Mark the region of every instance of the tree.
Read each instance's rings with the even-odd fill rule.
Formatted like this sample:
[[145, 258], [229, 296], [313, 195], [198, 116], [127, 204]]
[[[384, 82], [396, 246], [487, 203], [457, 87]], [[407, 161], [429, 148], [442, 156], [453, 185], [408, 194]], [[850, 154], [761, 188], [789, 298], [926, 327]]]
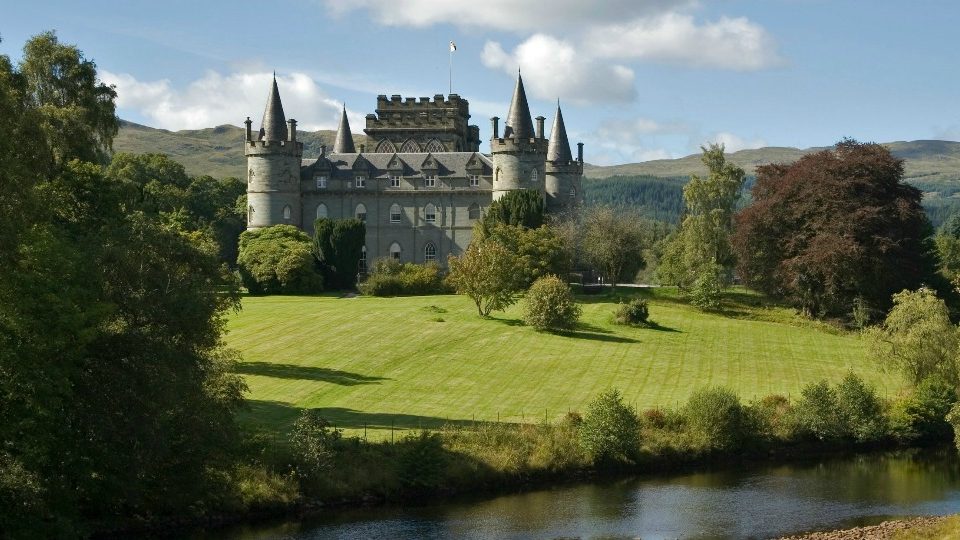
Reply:
[[893, 293], [933, 282], [935, 262], [927, 239], [931, 230], [920, 203], [921, 192], [903, 181], [903, 163], [881, 145], [843, 140], [832, 149], [806, 155], [791, 165], [768, 165], [757, 168], [757, 181], [752, 192], [753, 202], [735, 217], [735, 232], [731, 242], [738, 260], [737, 273], [750, 286], [772, 295], [786, 299], [811, 316], [849, 315], [854, 298], [861, 297], [873, 307], [884, 311], [889, 307]]
[[633, 407], [625, 403], [618, 389], [611, 389], [602, 393], [590, 403], [579, 429], [581, 444], [596, 464], [605, 464], [630, 463], [634, 462], [639, 451], [640, 441], [640, 422]]
[[900, 371], [910, 383], [915, 385], [930, 377], [940, 378], [956, 386], [960, 383], [960, 360], [957, 355], [960, 338], [957, 327], [951, 323], [947, 306], [931, 289], [921, 288], [915, 291], [905, 290], [893, 296], [893, 306], [883, 323], [868, 330], [865, 335], [871, 356], [875, 358], [883, 369]]
[[353, 218], [336, 220], [322, 218], [316, 220], [314, 225], [313, 252], [323, 272], [326, 282], [330, 288], [339, 289], [351, 289], [355, 287], [364, 245], [366, 240], [366, 230], [365, 225], [361, 220]]
[[246, 231], [240, 236], [238, 263], [243, 283], [252, 294], [291, 294], [320, 292], [323, 282], [322, 276], [316, 272], [310, 237], [292, 225], [275, 225], [270, 227]]
[[697, 297], [703, 299], [696, 305], [716, 305], [719, 300], [719, 291], [714, 285], [715, 277], [720, 277], [721, 286], [729, 285], [734, 259], [729, 241], [735, 204], [739, 198], [745, 175], [742, 169], [725, 161], [723, 145], [712, 144], [707, 148], [702, 147], [703, 154], [700, 158], [709, 171], [706, 178], [693, 175], [683, 189], [687, 213], [675, 235], [667, 244], [657, 272], [662, 283], [676, 285], [683, 289], [697, 286]]
[[960, 213], [955, 213], [943, 224], [935, 238], [935, 244], [939, 260], [941, 272], [949, 279], [956, 277], [960, 271]]
[[575, 300], [568, 284], [557, 276], [549, 275], [536, 280], [527, 292], [523, 319], [525, 323], [539, 330], [563, 330], [572, 328], [579, 318], [581, 311]]
[[644, 264], [643, 253], [647, 236], [643, 222], [631, 214], [618, 212], [609, 207], [597, 206], [586, 209], [581, 226], [580, 243], [584, 255], [588, 262], [600, 270], [614, 289], [618, 282], [631, 279]]
[[482, 221], [485, 227], [489, 227], [497, 223], [501, 224], [524, 227], [530, 229], [535, 229], [543, 225], [546, 211], [544, 196], [540, 191], [531, 189], [510, 191], [492, 203]]
[[540, 278], [548, 275], [565, 276], [570, 272], [571, 256], [566, 241], [554, 227], [545, 224], [535, 228], [527, 228], [522, 226], [495, 223], [484, 231], [484, 227], [474, 227], [475, 238], [481, 237], [485, 234], [501, 243], [517, 256], [519, 276], [522, 288], [527, 288]]
[[488, 317], [492, 311], [505, 309], [515, 302], [515, 296], [519, 289], [519, 285], [516, 256], [496, 239], [486, 239], [474, 239], [462, 255], [449, 257], [448, 262], [450, 273], [447, 278], [458, 294], [465, 294], [474, 301], [481, 317]]

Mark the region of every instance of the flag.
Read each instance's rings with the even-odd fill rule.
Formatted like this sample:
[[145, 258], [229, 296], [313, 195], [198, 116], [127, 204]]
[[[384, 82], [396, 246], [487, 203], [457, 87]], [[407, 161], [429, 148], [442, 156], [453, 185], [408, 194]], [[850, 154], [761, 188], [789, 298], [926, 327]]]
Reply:
[[449, 44], [449, 49], [451, 53], [456, 51], [457, 49], [457, 47], [454, 41], [450, 41]]

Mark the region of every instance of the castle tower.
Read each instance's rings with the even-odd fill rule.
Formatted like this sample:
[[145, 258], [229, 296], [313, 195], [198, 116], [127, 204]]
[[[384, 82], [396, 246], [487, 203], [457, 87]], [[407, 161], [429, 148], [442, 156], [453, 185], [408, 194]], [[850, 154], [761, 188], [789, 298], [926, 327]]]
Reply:
[[555, 119], [552, 127], [546, 159], [545, 184], [547, 211], [554, 213], [577, 207], [582, 200], [582, 175], [583, 167], [582, 144], [578, 144], [578, 160], [573, 160], [559, 102], [558, 101]]
[[302, 209], [300, 193], [300, 162], [304, 143], [296, 141], [296, 120], [285, 120], [275, 75], [264, 113], [260, 130], [257, 137], [253, 137], [250, 117], [246, 119], [245, 153], [247, 161], [248, 230], [279, 224], [302, 226]]
[[335, 140], [333, 151], [335, 153], [356, 153], [354, 141], [351, 133], [346, 111], [344, 106], [342, 114]]
[[543, 129], [544, 117], [537, 117], [536, 132], [534, 129], [522, 80], [518, 73], [517, 83], [505, 124], [503, 137], [500, 137], [497, 117], [492, 118], [493, 133], [491, 140], [491, 150], [493, 165], [493, 200], [497, 200], [509, 191], [524, 189], [537, 189], [542, 195], [545, 191], [545, 164], [548, 142], [544, 137]]

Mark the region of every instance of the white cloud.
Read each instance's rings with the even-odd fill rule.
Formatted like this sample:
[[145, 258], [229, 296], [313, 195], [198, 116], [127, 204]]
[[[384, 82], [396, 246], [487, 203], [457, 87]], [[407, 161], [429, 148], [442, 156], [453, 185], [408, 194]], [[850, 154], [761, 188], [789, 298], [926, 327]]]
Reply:
[[537, 98], [570, 100], [582, 104], [605, 102], [631, 102], [636, 96], [633, 70], [624, 66], [592, 62], [580, 55], [571, 43], [543, 34], [535, 34], [515, 48], [512, 53], [507, 53], [498, 42], [486, 42], [481, 55], [481, 60], [486, 67], [501, 70], [513, 76], [520, 67], [525, 77], [525, 89]]
[[[152, 127], [174, 130], [204, 128], [224, 124], [241, 125], [245, 116], [250, 115], [255, 127], [259, 127], [262, 114], [270, 88], [272, 74], [268, 72], [240, 72], [224, 75], [210, 70], [202, 77], [191, 82], [181, 89], [175, 88], [169, 80], [141, 81], [128, 74], [116, 74], [100, 69], [101, 78], [108, 84], [115, 84], [118, 92], [117, 105], [122, 116], [124, 110], [134, 111], [146, 118]], [[301, 72], [277, 77], [282, 102], [287, 118], [297, 118], [299, 128], [310, 131], [320, 129], [335, 129], [338, 123], [342, 104], [328, 97], [313, 79]], [[363, 126], [363, 115], [348, 113], [353, 130]]]
[[740, 150], [761, 148], [769, 145], [762, 139], [756, 139], [748, 140], [734, 134], [727, 132], [719, 132], [707, 138], [707, 140], [704, 144], [714, 143], [723, 144], [725, 148], [725, 152], [730, 153], [736, 152]]
[[721, 17], [718, 21], [699, 25], [690, 14], [666, 13], [655, 16], [640, 18], [624, 23], [596, 26], [586, 32], [584, 42], [588, 54], [600, 58], [649, 60], [695, 66], [746, 71], [763, 69], [781, 63], [774, 41], [766, 30], [744, 18]]
[[369, 11], [376, 22], [384, 26], [425, 27], [440, 24], [451, 24], [461, 28], [485, 28], [517, 32], [537, 32], [546, 29], [555, 30], [574, 30], [587, 25], [612, 22], [671, 11], [688, 9], [698, 4], [697, 0], [606, 0], [602, 2], [593, 2], [581, 0], [487, 0], [482, 2], [469, 0], [325, 0], [325, 5], [336, 15], [362, 9]]

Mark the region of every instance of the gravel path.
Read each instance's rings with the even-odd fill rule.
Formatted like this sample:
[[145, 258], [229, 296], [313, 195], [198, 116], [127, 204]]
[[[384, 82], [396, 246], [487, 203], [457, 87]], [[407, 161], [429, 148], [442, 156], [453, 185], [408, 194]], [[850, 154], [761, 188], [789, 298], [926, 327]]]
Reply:
[[912, 519], [887, 521], [877, 525], [825, 532], [817, 532], [804, 535], [784, 537], [778, 540], [890, 540], [896, 532], [922, 526], [930, 526], [943, 521], [946, 517], [922, 517]]

